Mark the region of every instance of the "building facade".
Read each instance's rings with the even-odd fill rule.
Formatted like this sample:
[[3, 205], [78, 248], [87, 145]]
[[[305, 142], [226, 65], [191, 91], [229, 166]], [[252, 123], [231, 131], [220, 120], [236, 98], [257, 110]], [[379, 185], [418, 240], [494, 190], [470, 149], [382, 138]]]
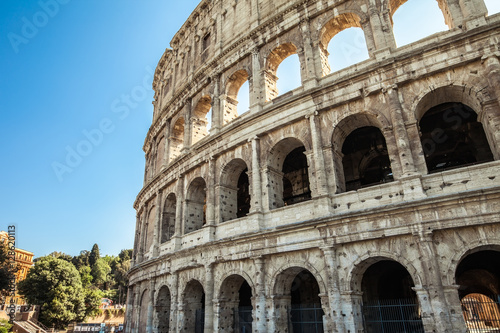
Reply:
[[[137, 222], [126, 314], [126, 332], [465, 332], [473, 325], [500, 328], [497, 302], [500, 288], [500, 15], [488, 15], [484, 0], [437, 0], [448, 29], [403, 47], [396, 47], [392, 17], [405, 0], [202, 0], [178, 32], [157, 66], [153, 86], [155, 93], [153, 122], [145, 141], [146, 166], [144, 185], [136, 200]], [[352, 27], [362, 29], [370, 59], [331, 73], [328, 57], [328, 44], [339, 32]], [[277, 89], [278, 67], [288, 56], [299, 56], [301, 86], [283, 95]], [[249, 110], [238, 110], [238, 92], [246, 81], [249, 87]]]

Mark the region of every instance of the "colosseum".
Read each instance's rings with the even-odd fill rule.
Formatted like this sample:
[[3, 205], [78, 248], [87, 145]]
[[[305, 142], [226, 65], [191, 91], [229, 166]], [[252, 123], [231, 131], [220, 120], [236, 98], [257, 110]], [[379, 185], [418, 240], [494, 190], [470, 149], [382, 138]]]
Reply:
[[[448, 29], [399, 48], [394, 37], [393, 15], [407, 0], [202, 0], [174, 37], [156, 67], [153, 88], [155, 93], [153, 121], [144, 143], [146, 162], [144, 185], [134, 204], [137, 214], [133, 264], [129, 274], [126, 332], [305, 332], [368, 332], [500, 332], [500, 15], [489, 15], [484, 0], [436, 0]], [[361, 29], [369, 58], [336, 71], [329, 60], [330, 40], [350, 27]], [[278, 92], [278, 67], [290, 56], [297, 56], [301, 86], [285, 93]], [[248, 88], [249, 106], [244, 110], [238, 98], [242, 85]]]

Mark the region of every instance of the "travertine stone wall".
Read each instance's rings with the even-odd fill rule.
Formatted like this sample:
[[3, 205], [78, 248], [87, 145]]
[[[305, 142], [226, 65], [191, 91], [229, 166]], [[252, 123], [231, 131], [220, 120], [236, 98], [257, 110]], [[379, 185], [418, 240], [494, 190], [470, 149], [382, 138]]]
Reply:
[[[137, 220], [127, 311], [127, 332], [196, 332], [196, 318], [204, 318], [204, 332], [235, 332], [235, 309], [245, 296], [252, 305], [252, 332], [294, 332], [290, 323], [291, 299], [319, 303], [324, 315], [320, 320], [325, 332], [369, 332], [363, 320], [363, 306], [367, 296], [363, 278], [371, 266], [388, 262], [398, 263], [409, 276], [425, 332], [466, 332], [456, 275], [462, 261], [472, 254], [500, 250], [500, 15], [488, 16], [483, 0], [437, 0], [449, 29], [398, 49], [393, 35], [392, 16], [406, 0], [203, 0], [185, 22], [161, 58], [154, 77], [154, 119], [143, 146], [146, 158], [145, 183], [136, 200]], [[468, 164], [430, 174], [425, 159], [445, 137], [438, 127], [430, 142], [422, 142], [419, 123], [430, 108], [448, 103], [462, 103], [473, 110], [488, 142], [481, 147], [490, 151], [493, 157], [484, 163]], [[356, 160], [367, 161], [368, 156], [354, 155], [349, 171], [344, 169], [342, 149], [348, 135], [366, 125], [375, 128], [385, 139], [385, 147], [376, 147], [389, 157], [393, 180], [346, 191], [346, 181], [359, 175]], [[328, 62], [328, 43], [338, 32], [350, 27], [362, 28], [370, 59], [333, 73]], [[288, 154], [298, 147], [304, 147], [311, 199], [287, 206], [283, 199], [283, 164]], [[300, 60], [301, 86], [283, 95], [277, 89], [277, 68], [286, 57], [296, 54]], [[238, 179], [243, 171], [249, 176], [250, 210], [246, 217], [236, 218]], [[237, 92], [247, 80], [250, 88], [250, 111], [238, 110]], [[297, 292], [297, 278], [305, 271], [313, 277], [302, 283], [315, 293]], [[251, 289], [251, 298], [238, 293], [245, 281]], [[289, 179], [297, 185], [298, 171]]]

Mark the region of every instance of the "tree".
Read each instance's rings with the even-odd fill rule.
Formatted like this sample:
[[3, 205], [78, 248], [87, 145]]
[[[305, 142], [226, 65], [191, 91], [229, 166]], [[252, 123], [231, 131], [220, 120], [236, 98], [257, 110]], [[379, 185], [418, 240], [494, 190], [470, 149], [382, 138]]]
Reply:
[[125, 301], [126, 297], [127, 290], [128, 284], [128, 279], [127, 274], [130, 267], [131, 260], [129, 259], [122, 262], [118, 263], [115, 270], [113, 275], [118, 289], [118, 303], [122, 304]]
[[30, 304], [41, 305], [40, 321], [48, 326], [54, 326], [59, 329], [64, 328], [69, 322], [76, 321], [81, 321], [85, 319], [85, 296], [79, 274], [74, 265], [62, 259], [47, 256], [40, 258], [30, 270], [25, 280], [19, 283], [19, 287], [20, 293], [24, 295]]
[[12, 326], [6, 319], [0, 319], [0, 333], [8, 333]]
[[51, 257], [62, 259], [68, 262], [72, 262], [72, 256], [62, 252], [53, 251], [53, 252], [48, 255], [49, 256], [53, 256]]
[[72, 262], [75, 266], [78, 270], [79, 269], [83, 266], [89, 266], [89, 260], [90, 252], [86, 250], [82, 250], [78, 256], [73, 257]]
[[129, 260], [132, 258], [132, 254], [133, 250], [131, 249], [124, 249], [123, 251], [122, 249], [118, 256], [122, 262]]
[[109, 280], [111, 269], [109, 265], [103, 258], [99, 258], [91, 268], [91, 272], [93, 279], [94, 285], [102, 289], [105, 288], [107, 283], [110, 282]]
[[92, 282], [93, 278], [91, 274], [91, 268], [88, 266], [82, 266], [81, 268], [80, 266], [79, 273], [80, 275], [83, 288], [86, 288], [90, 286]]
[[96, 262], [100, 257], [99, 248], [97, 244], [94, 244], [90, 253], [89, 258], [89, 264], [92, 268]]
[[15, 267], [11, 266], [9, 256], [9, 251], [6, 245], [0, 243], [0, 290], [2, 293], [2, 295], [7, 293], [10, 285], [11, 280], [14, 278], [14, 271]]

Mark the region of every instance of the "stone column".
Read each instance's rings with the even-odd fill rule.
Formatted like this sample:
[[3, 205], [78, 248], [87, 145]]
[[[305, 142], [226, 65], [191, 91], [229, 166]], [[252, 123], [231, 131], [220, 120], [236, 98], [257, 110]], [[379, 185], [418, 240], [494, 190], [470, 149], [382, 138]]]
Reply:
[[395, 180], [399, 180], [403, 175], [403, 169], [402, 169], [399, 157], [399, 152], [393, 127], [386, 127], [381, 130], [384, 137], [386, 141], [386, 146], [391, 164], [391, 169]]
[[179, 302], [182, 300], [179, 300], [179, 292], [178, 273], [173, 273], [172, 278], [171, 301], [170, 318], [169, 333], [173, 333], [177, 332], [178, 322], [178, 312]]
[[185, 188], [184, 184], [185, 180], [184, 175], [179, 175], [177, 179], [177, 183], [176, 185], [177, 189], [176, 198], [176, 207], [175, 230], [174, 235], [172, 238], [174, 245], [175, 250], [180, 249], [183, 232], [182, 228], [184, 223], [183, 218], [183, 208]]
[[329, 332], [336, 332], [341, 333], [346, 332], [343, 313], [342, 314], [341, 299], [342, 301], [339, 288], [339, 278], [336, 270], [337, 264], [335, 248], [331, 247], [323, 247], [321, 249], [323, 253], [326, 266], [327, 266], [328, 278], [327, 282], [328, 290], [328, 295], [321, 300], [328, 303], [328, 308], [331, 312], [325, 314], [329, 322], [332, 322], [332, 327], [327, 330]]
[[211, 102], [212, 108], [212, 114], [211, 127], [210, 131], [213, 135], [220, 131], [222, 124], [221, 120], [222, 116], [223, 108], [221, 108], [220, 91], [220, 75], [215, 75], [212, 79], [213, 84], [214, 88], [213, 98]]
[[[134, 298], [134, 307], [133, 309], [134, 313], [132, 323], [131, 332], [134, 333], [138, 333], [139, 329], [139, 325], [140, 307], [140, 299], [141, 295], [140, 294], [136, 292]], [[138, 286], [137, 288], [140, 293], [140, 289]]]
[[371, 29], [376, 50], [375, 49], [374, 53], [377, 58], [383, 58], [386, 54], [388, 49], [396, 48], [395, 40], [393, 34], [392, 27], [389, 21], [386, 20], [387, 15], [381, 12], [381, 11], [375, 4], [371, 4], [369, 8], [369, 17]]
[[374, 53], [377, 49], [376, 47], [375, 38], [372, 30], [371, 21], [368, 19], [364, 19], [364, 20], [360, 22], [361, 27], [364, 33], [365, 40], [368, 52], [370, 57], [374, 57]]
[[157, 209], [156, 211], [155, 226], [154, 231], [153, 252], [153, 257], [157, 257], [159, 254], [159, 246], [161, 243], [161, 228], [162, 208], [162, 195], [161, 191], [158, 191], [156, 195], [156, 205]]
[[500, 53], [496, 53], [494, 54], [486, 55], [482, 58], [484, 66], [486, 67], [487, 78], [491, 88], [486, 91], [483, 95], [484, 99], [486, 99], [483, 103], [483, 110], [478, 115], [478, 120], [483, 124], [486, 135], [490, 144], [490, 147], [496, 160], [500, 159], [500, 93], [497, 88], [500, 87], [500, 60], [499, 62]]
[[166, 167], [168, 165], [170, 153], [170, 133], [171, 119], [168, 119], [165, 126], [164, 138], [165, 142], [164, 153], [163, 157], [162, 166]]
[[[429, 312], [431, 319], [426, 324], [428, 327], [434, 325], [436, 332], [460, 332], [459, 325], [452, 323], [450, 309], [446, 301], [443, 289], [437, 252], [432, 239], [432, 231], [423, 230], [414, 234], [420, 255], [420, 263], [422, 267], [422, 271], [425, 272], [422, 288], [428, 295], [430, 308], [426, 310]], [[420, 296], [426, 293], [420, 290]]]
[[309, 119], [312, 142], [313, 150], [315, 172], [316, 180], [316, 184], [317, 196], [321, 196], [328, 195], [329, 191], [327, 184], [327, 179], [325, 171], [325, 164], [322, 147], [321, 130], [320, 132], [321, 127], [319, 121], [318, 113], [316, 111], [312, 113], [307, 115], [305, 119]]
[[256, 135], [252, 138], [248, 140], [251, 141], [252, 149], [251, 182], [252, 187], [251, 198], [251, 205], [250, 212], [262, 212], [262, 194], [260, 166], [260, 140]]
[[393, 128], [393, 131], [396, 142], [400, 163], [402, 170], [402, 176], [416, 175], [415, 168], [409, 141], [404, 122], [401, 105], [397, 91], [397, 86], [394, 85], [384, 90], [390, 109], [391, 120]]
[[320, 55], [316, 55], [313, 49], [310, 30], [309, 24], [310, 24], [308, 19], [302, 21], [300, 25], [300, 29], [302, 34], [303, 44], [302, 56], [303, 64], [302, 63], [303, 70], [301, 70], [302, 78], [302, 84], [306, 90], [317, 86], [320, 75], [316, 72], [315, 65], [315, 59]]
[[345, 325], [345, 332], [364, 332], [363, 324], [362, 307], [362, 293], [354, 291], [341, 291], [341, 303], [342, 311], [341, 315], [343, 316]]
[[204, 333], [208, 333], [217, 332], [217, 327], [214, 327], [214, 301], [213, 303], [214, 297], [214, 275], [213, 264], [209, 264], [205, 266], [206, 277], [205, 275], [205, 324]]
[[484, 0], [459, 0], [460, 5], [464, 19], [464, 26], [468, 30], [475, 28], [482, 25], [486, 24], [486, 20], [485, 18], [487, 14], [487, 9]]
[[291, 302], [291, 296], [276, 295], [272, 296], [273, 304], [273, 312], [269, 322], [270, 328], [270, 332], [278, 333], [282, 333], [289, 332], [288, 321], [289, 323], [289, 310]]
[[254, 113], [260, 111], [262, 108], [262, 103], [264, 102], [263, 95], [263, 90], [264, 84], [263, 77], [261, 74], [260, 57], [260, 53], [258, 48], [254, 48], [251, 55], [252, 63], [252, 73], [249, 79], [249, 91], [250, 89], [249, 101], [250, 113]]
[[184, 145], [182, 151], [182, 153], [187, 153], [189, 150], [191, 146], [192, 142], [192, 134], [191, 136], [192, 130], [191, 116], [192, 108], [192, 99], [188, 99], [184, 108], [185, 109], [184, 118]]
[[209, 241], [213, 241], [215, 238], [215, 228], [216, 220], [215, 215], [216, 204], [215, 185], [215, 169], [216, 160], [212, 157], [210, 157], [207, 162], [208, 162], [208, 177], [207, 181], [206, 202], [207, 207], [206, 208], [206, 219], [207, 223], [205, 227], [209, 229]]
[[131, 263], [131, 267], [135, 266], [139, 261], [140, 241], [141, 234], [140, 231], [140, 218], [139, 213], [136, 213], [136, 222], [135, 235], [133, 251], [132, 259]]
[[127, 294], [126, 309], [126, 313], [124, 323], [124, 329], [125, 333], [132, 333], [132, 324], [133, 320], [132, 315], [133, 317], [134, 296], [134, 290], [133, 286], [128, 286]]
[[260, 22], [260, 21], [259, 0], [251, 0], [250, 4], [251, 8], [251, 29], [253, 29], [259, 26]]
[[147, 314], [147, 322], [146, 333], [153, 333], [153, 318], [154, 306], [155, 300], [154, 302], [155, 292], [155, 283], [154, 279], [151, 279], [150, 284], [150, 288], [149, 293], [150, 291], [150, 301], [148, 305]]
[[266, 297], [266, 280], [265, 261], [264, 257], [258, 257], [254, 259], [256, 267], [255, 303], [253, 314], [253, 332], [268, 332], [267, 325]]

